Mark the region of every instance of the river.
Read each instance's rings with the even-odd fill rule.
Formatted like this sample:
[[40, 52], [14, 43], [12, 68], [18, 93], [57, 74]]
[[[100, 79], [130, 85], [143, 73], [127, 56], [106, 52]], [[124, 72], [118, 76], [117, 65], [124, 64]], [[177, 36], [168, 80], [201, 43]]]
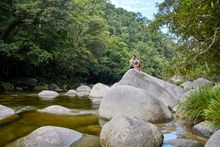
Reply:
[[[0, 146], [3, 146], [14, 141], [15, 140], [28, 134], [38, 128], [42, 126], [46, 126], [50, 125], [55, 126], [59, 126], [76, 130], [83, 133], [92, 135], [99, 136], [101, 129], [99, 124], [98, 109], [99, 104], [95, 104], [88, 98], [74, 98], [62, 95], [58, 97], [53, 100], [43, 100], [38, 97], [36, 93], [24, 92], [20, 92], [18, 93], [6, 93], [0, 94], [0, 104], [1, 104], [14, 109], [19, 116], [9, 123], [5, 123], [0, 125]], [[164, 140], [163, 147], [169, 147], [165, 142], [173, 139], [183, 138], [195, 140], [205, 145], [206, 139], [197, 136], [192, 134], [190, 124], [182, 120], [178, 119], [174, 119], [174, 120], [168, 123], [156, 124], [163, 134], [164, 136]], [[53, 105], [59, 105], [68, 108], [72, 109], [77, 112], [91, 112], [91, 114], [76, 115], [72, 116], [68, 115], [55, 115], [37, 112], [39, 111], [36, 110], [44, 108]]]

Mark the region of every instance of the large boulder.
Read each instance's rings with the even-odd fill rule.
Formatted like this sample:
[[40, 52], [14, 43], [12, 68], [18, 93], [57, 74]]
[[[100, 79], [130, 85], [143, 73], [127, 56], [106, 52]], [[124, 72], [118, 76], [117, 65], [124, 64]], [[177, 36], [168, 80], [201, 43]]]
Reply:
[[90, 97], [101, 98], [102, 97], [109, 91], [110, 87], [105, 85], [101, 83], [97, 83], [97, 84], [93, 86], [91, 91], [89, 95]]
[[104, 97], [100, 105], [99, 110], [99, 114], [101, 118], [109, 120], [113, 117], [119, 114], [123, 114], [128, 115], [135, 116], [142, 119], [146, 121], [149, 121], [155, 123], [165, 122], [172, 119], [172, 115], [170, 111], [166, 105], [161, 101], [160, 100], [155, 98], [148, 94], [144, 90], [130, 86], [124, 85], [125, 86], [120, 86], [113, 88], [111, 88], [107, 94]]
[[178, 103], [179, 99], [180, 99], [184, 92], [184, 90], [176, 85], [151, 76], [139, 71], [133, 69], [129, 69], [131, 70], [127, 71], [120, 81], [119, 80], [118, 85], [128, 85], [143, 89], [150, 95], [157, 98], [161, 100], [167, 105], [173, 107], [175, 107]]
[[161, 132], [157, 129], [157, 127], [152, 124], [148, 122], [144, 122], [144, 121], [135, 117], [129, 116], [120, 115], [113, 117], [113, 119], [104, 125], [101, 131], [100, 138], [100, 144], [104, 147], [136, 147], [134, 146], [143, 147], [157, 147], [161, 146], [163, 140], [163, 136]]
[[165, 141], [165, 146], [169, 146], [180, 147], [203, 147], [204, 145], [194, 140], [188, 139], [176, 139], [174, 140], [170, 140], [166, 142]]
[[90, 87], [85, 85], [83, 85], [79, 86], [76, 90], [77, 92], [77, 96], [80, 97], [88, 97], [90, 93], [91, 89]]
[[58, 96], [59, 96], [59, 93], [58, 93], [54, 91], [46, 90], [44, 90], [39, 93], [38, 94], [39, 97], [46, 100], [53, 99]]
[[194, 125], [192, 129], [193, 133], [199, 136], [206, 137], [204, 138], [209, 138], [212, 134], [218, 130], [219, 128], [213, 126], [207, 122], [205, 121], [206, 122], [201, 122], [198, 124], [195, 125], [195, 127]]
[[213, 86], [214, 84], [214, 83], [206, 79], [202, 78], [199, 78], [193, 81], [193, 88], [195, 88], [195, 89], [206, 85]]
[[70, 147], [71, 145], [76, 146], [78, 145], [82, 137], [82, 134], [76, 131], [69, 129], [60, 127], [50, 126], [45, 126], [39, 128], [28, 135], [19, 139], [8, 145], [8, 147]]
[[115, 83], [110, 87], [113, 88], [118, 86], [118, 82]]
[[0, 105], [0, 121], [9, 117], [13, 115], [15, 115], [15, 111], [12, 109], [3, 105]]
[[208, 140], [205, 145], [205, 147], [219, 147], [220, 145], [220, 130], [219, 130], [215, 132]]

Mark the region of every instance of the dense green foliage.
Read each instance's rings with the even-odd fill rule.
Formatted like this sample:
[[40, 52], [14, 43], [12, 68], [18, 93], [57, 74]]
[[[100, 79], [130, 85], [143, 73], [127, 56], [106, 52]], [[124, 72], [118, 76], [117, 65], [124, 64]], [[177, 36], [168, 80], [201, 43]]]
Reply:
[[184, 101], [182, 102], [178, 108], [177, 114], [182, 116], [187, 119], [191, 121], [197, 122], [201, 121], [206, 120], [213, 122], [215, 125], [220, 126], [220, 115], [219, 111], [220, 101], [220, 95], [219, 86], [218, 88], [208, 87], [210, 86], [206, 86], [205, 87], [201, 87], [201, 88], [196, 90], [192, 93], [188, 95]]
[[156, 21], [151, 25], [155, 27], [163, 26], [167, 26], [170, 32], [176, 35], [179, 41], [179, 47], [177, 56], [169, 63], [175, 66], [168, 66], [167, 71], [170, 75], [174, 74], [181, 74], [188, 78], [192, 79], [199, 76], [205, 76], [211, 78], [215, 80], [219, 80], [220, 69], [220, 23], [219, 19], [220, 13], [220, 0], [197, 0], [199, 1], [191, 0], [166, 0], [159, 5], [159, 11], [156, 16]]
[[158, 31], [154, 33], [150, 33], [148, 26], [149, 20], [138, 13], [129, 12], [121, 8], [117, 8], [113, 5], [104, 0], [85, 0], [81, 1], [75, 0], [21, 0], [17, 1], [9, 0], [4, 0], [0, 2], [0, 59], [0, 80], [9, 80], [18, 77], [35, 77], [39, 79], [56, 82], [60, 81], [72, 83], [79, 82], [95, 82], [99, 81], [107, 83], [116, 81], [125, 73], [129, 66], [128, 63], [132, 54], [135, 53], [141, 61], [143, 66], [143, 70], [148, 73], [159, 77], [160, 73], [168, 59], [172, 56], [173, 52], [174, 44], [167, 36]]
[[210, 121], [215, 125], [219, 127], [220, 127], [220, 108], [219, 110], [220, 106], [220, 88], [218, 85], [214, 90], [215, 96], [209, 103], [208, 107], [205, 111], [205, 119]]

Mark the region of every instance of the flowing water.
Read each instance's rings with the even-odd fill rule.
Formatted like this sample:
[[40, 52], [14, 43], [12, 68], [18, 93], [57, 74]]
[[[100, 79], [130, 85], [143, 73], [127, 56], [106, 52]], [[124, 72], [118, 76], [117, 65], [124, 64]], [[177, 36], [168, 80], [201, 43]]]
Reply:
[[[86, 111], [97, 112], [98, 108], [98, 105], [93, 103], [90, 99], [86, 98], [73, 98], [61, 95], [53, 100], [48, 101], [42, 100], [36, 94], [32, 93], [5, 93], [0, 95], [0, 104], [12, 108], [16, 111], [18, 116], [11, 121], [0, 125], [0, 146], [3, 146], [11, 142], [30, 133], [36, 129], [42, 126], [52, 125], [53, 126], [59, 126], [76, 130], [83, 133], [88, 134], [99, 136], [101, 129], [98, 116], [96, 113], [91, 114], [77, 115], [73, 116], [67, 115], [55, 115], [43, 113], [40, 113], [35, 110], [39, 109], [44, 108], [48, 106], [55, 105], [59, 105], [68, 108], [81, 111]], [[163, 146], [167, 147], [166, 141], [179, 138], [184, 138], [196, 140], [203, 144], [206, 142], [206, 139], [196, 136], [192, 134], [190, 128], [186, 122], [179, 120], [174, 120], [170, 122], [162, 124], [157, 124], [164, 136], [164, 142]], [[23, 111], [27, 109], [29, 111]]]

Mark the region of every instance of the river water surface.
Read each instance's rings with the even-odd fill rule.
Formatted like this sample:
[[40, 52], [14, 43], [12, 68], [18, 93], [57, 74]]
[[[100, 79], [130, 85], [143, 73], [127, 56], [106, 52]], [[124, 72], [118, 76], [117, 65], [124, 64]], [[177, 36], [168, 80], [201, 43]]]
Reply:
[[[23, 93], [8, 93], [0, 94], [0, 104], [14, 109], [18, 115], [12, 122], [6, 123], [0, 125], [0, 146], [3, 146], [14, 141], [15, 140], [28, 134], [40, 127], [50, 125], [54, 126], [58, 126], [72, 129], [83, 133], [92, 135], [99, 136], [101, 129], [99, 122], [99, 118], [96, 112], [98, 112], [98, 105], [93, 103], [89, 98], [73, 98], [62, 95], [58, 97], [51, 101], [46, 100], [42, 100], [34, 93]], [[163, 146], [166, 147], [171, 146], [166, 144], [166, 140], [167, 141], [174, 139], [182, 138], [191, 139], [195, 140], [203, 144], [206, 142], [206, 139], [196, 136], [191, 133], [191, 127], [184, 121], [176, 119], [168, 123], [161, 124], [157, 124], [158, 128], [160, 129], [164, 136], [164, 142]], [[91, 114], [78, 115], [74, 116], [66, 115], [55, 115], [37, 112], [36, 110], [44, 108], [52, 105], [58, 105], [81, 112], [83, 111], [90, 112], [91, 110]]]

